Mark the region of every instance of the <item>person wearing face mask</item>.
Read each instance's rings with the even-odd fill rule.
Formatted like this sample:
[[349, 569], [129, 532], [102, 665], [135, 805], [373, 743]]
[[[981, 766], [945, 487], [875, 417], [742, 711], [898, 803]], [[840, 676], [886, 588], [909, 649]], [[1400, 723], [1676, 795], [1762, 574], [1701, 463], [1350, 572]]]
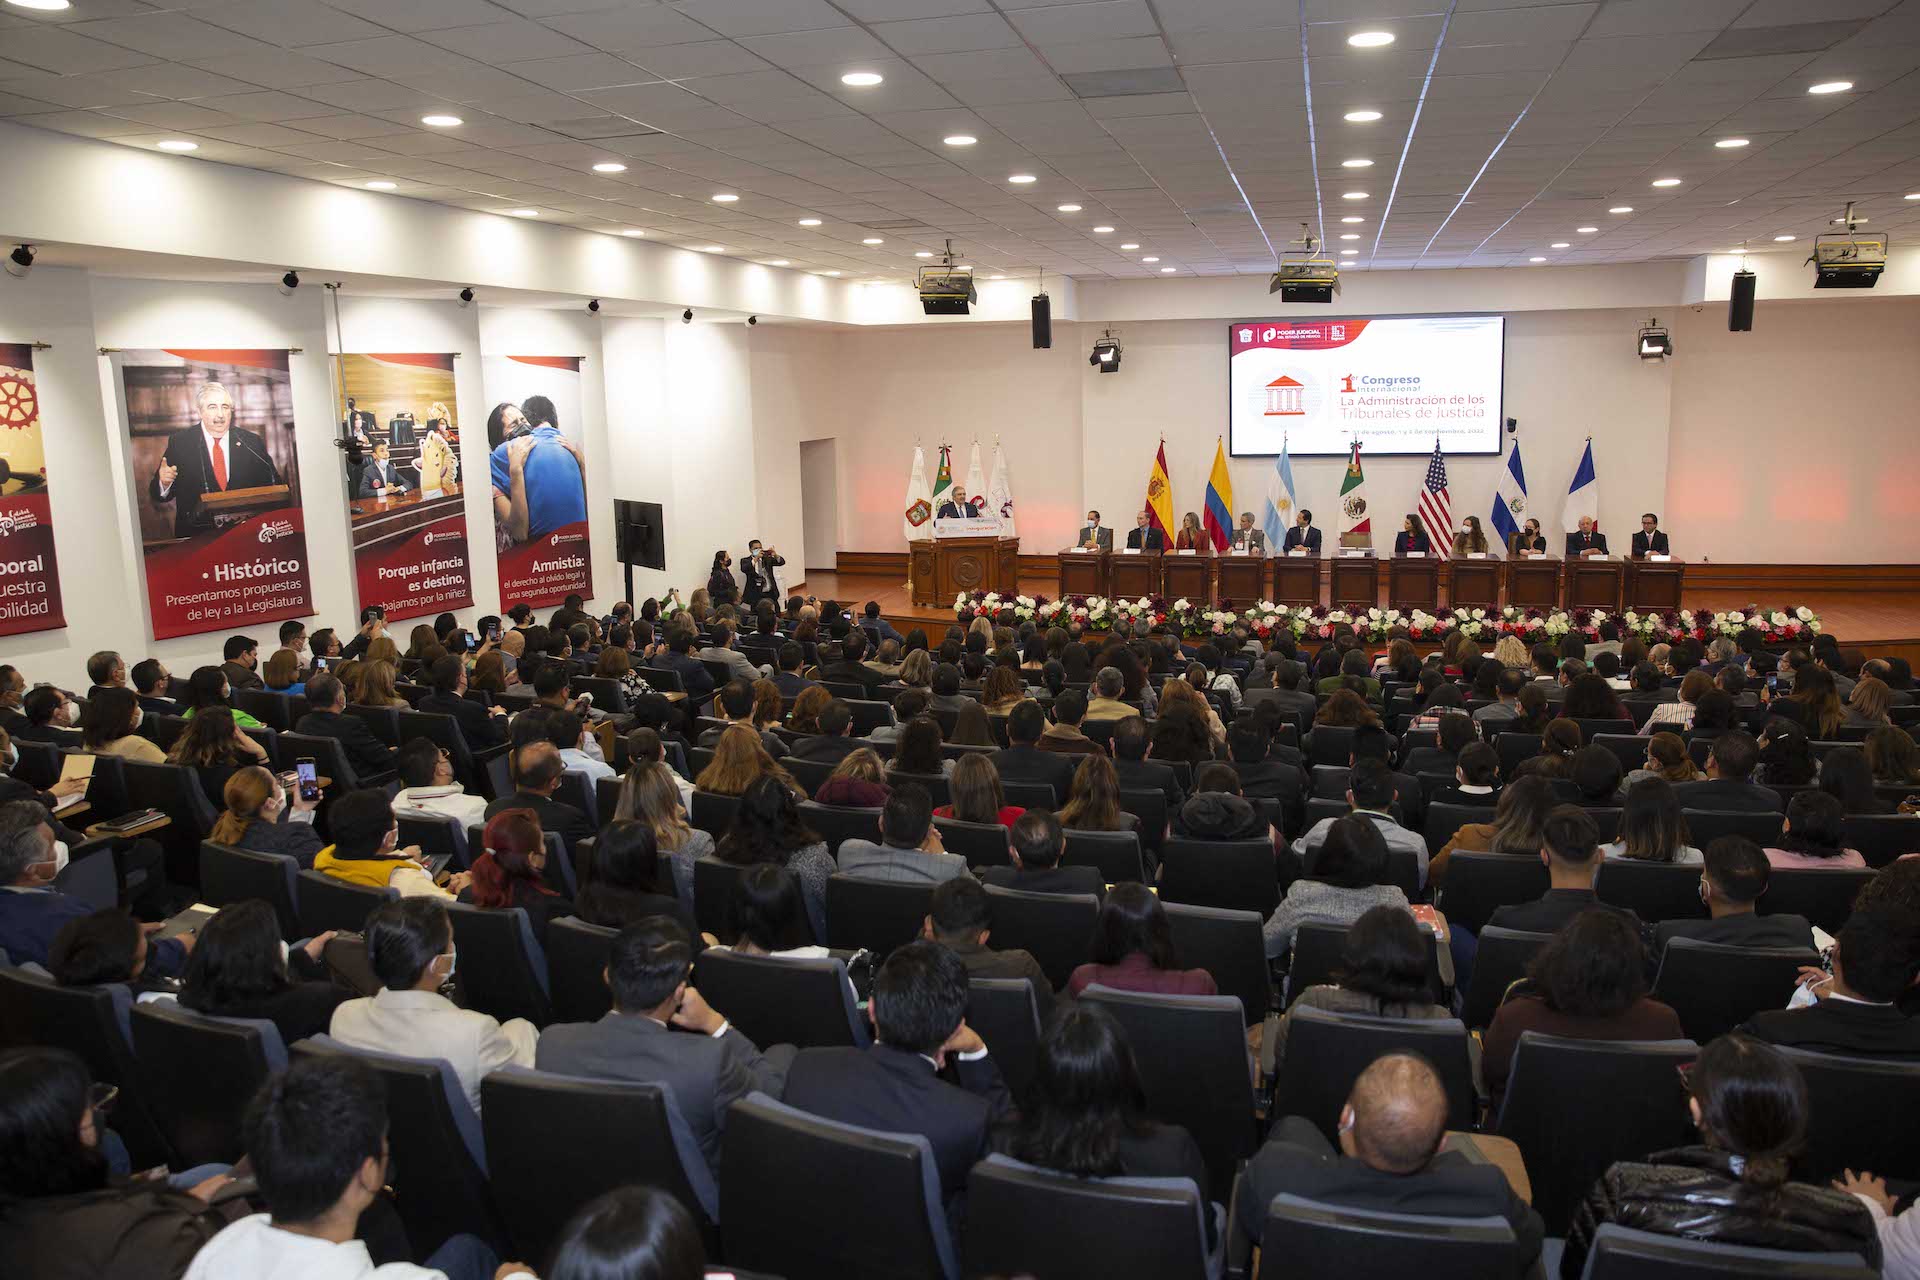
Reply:
[[1453, 538], [1453, 554], [1457, 556], [1465, 556], [1473, 554], [1485, 554], [1489, 548], [1479, 517], [1468, 515]]
[[750, 607], [763, 598], [779, 599], [780, 591], [775, 570], [787, 563], [771, 546], [764, 546], [760, 539], [755, 538], [749, 541], [747, 558], [741, 566], [745, 581], [745, 589], [742, 597], [743, 603]]
[[40, 686], [26, 693], [22, 706], [27, 721], [12, 732], [17, 740], [47, 743], [64, 748], [77, 749], [81, 744], [81, 737], [74, 727], [78, 722], [80, 707], [61, 690], [50, 686]]
[[235, 726], [242, 729], [261, 729], [267, 727], [251, 714], [231, 707], [231, 685], [221, 667], [203, 666], [194, 670], [188, 680], [183, 717], [190, 719], [202, 708], [219, 707], [231, 710]]
[[0, 665], [0, 727], [12, 733], [27, 722], [22, 706], [27, 688], [27, 683], [24, 674], [11, 664]]
[[476, 1114], [481, 1109], [480, 1084], [484, 1075], [508, 1065], [535, 1066], [539, 1031], [524, 1018], [501, 1023], [486, 1014], [460, 1008], [439, 993], [457, 972], [457, 956], [449, 917], [442, 902], [413, 896], [383, 904], [369, 914], [363, 931], [368, 962], [383, 987], [375, 996], [349, 1000], [334, 1010], [329, 1034], [348, 1046], [419, 1059], [440, 1059], [450, 1064]]
[[[11, 801], [0, 805], [0, 948], [14, 965], [32, 962], [46, 966], [54, 939], [69, 921], [88, 917], [95, 909], [90, 903], [54, 889], [53, 881], [68, 863], [68, 842], [58, 837], [43, 806], [31, 801]], [[146, 965], [156, 975], [173, 976], [181, 972], [193, 943], [191, 934], [152, 943]], [[150, 934], [160, 926], [142, 926]]]
[[[48, 791], [41, 791], [29, 783], [11, 775], [19, 760], [19, 752], [6, 730], [0, 728], [0, 803], [15, 801], [29, 801], [37, 803], [51, 814], [58, 801], [72, 795], [84, 794], [90, 781], [85, 778], [74, 778], [55, 783]], [[54, 819], [52, 823], [59, 838], [70, 843], [78, 843], [83, 838]]]
[[90, 698], [81, 719], [82, 742], [86, 750], [98, 754], [108, 754], [143, 763], [165, 763], [165, 754], [156, 744], [137, 733], [145, 714], [136, 696], [128, 689], [117, 687], [100, 687]]
[[302, 869], [311, 869], [325, 844], [312, 825], [317, 802], [303, 799], [297, 787], [288, 788], [279, 777], [260, 766], [247, 766], [237, 769], [225, 782], [222, 796], [226, 807], [207, 838], [213, 843], [254, 852], [285, 855], [294, 858]]
[[398, 828], [392, 805], [382, 789], [366, 789], [347, 793], [334, 802], [329, 815], [334, 844], [324, 847], [314, 859], [313, 869], [340, 881], [374, 888], [393, 887], [404, 897], [421, 896], [451, 901], [472, 880], [469, 871], [450, 875], [444, 888], [436, 884], [420, 862], [421, 852], [418, 846], [398, 847]]
[[733, 559], [726, 550], [715, 551], [707, 586], [710, 600], [714, 606], [737, 603], [739, 596], [738, 584], [732, 573]]

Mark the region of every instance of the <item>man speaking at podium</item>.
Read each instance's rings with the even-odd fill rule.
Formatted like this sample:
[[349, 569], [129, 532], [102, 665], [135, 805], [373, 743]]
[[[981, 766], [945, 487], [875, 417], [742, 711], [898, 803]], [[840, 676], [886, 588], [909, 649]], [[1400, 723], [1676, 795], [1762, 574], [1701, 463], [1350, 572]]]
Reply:
[[204, 494], [282, 483], [259, 435], [232, 426], [234, 407], [226, 388], [213, 381], [201, 386], [196, 396], [201, 424], [171, 434], [148, 490], [154, 504], [174, 503], [174, 536], [185, 537], [215, 529], [214, 516], [203, 507]]
[[978, 500], [970, 500], [962, 487], [955, 485], [951, 491], [949, 498], [942, 503], [937, 513], [939, 518], [972, 518], [980, 515], [980, 504]]

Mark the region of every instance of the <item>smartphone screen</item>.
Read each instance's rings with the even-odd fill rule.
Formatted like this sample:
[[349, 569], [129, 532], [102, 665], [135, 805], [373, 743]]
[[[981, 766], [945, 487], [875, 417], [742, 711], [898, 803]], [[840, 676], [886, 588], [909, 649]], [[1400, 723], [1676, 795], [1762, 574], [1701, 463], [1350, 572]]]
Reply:
[[501, 632], [498, 624], [495, 624], [489, 628], [489, 639], [497, 644], [501, 637]]
[[325, 657], [315, 657], [313, 661], [313, 667], [315, 671], [325, 671], [330, 660]]
[[295, 771], [299, 782], [300, 794], [303, 801], [316, 803], [321, 797], [315, 760], [310, 757], [297, 758]]

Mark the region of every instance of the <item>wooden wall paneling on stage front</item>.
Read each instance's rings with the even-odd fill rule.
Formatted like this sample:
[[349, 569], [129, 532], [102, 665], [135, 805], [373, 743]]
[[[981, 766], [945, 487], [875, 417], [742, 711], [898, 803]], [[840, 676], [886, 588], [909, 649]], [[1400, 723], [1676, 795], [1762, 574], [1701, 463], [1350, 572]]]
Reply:
[[1751, 591], [1751, 600], [1763, 604], [1796, 600], [1808, 591], [1885, 592], [1920, 592], [1920, 564], [1743, 564], [1688, 561], [1686, 573], [1687, 594], [1705, 590]]

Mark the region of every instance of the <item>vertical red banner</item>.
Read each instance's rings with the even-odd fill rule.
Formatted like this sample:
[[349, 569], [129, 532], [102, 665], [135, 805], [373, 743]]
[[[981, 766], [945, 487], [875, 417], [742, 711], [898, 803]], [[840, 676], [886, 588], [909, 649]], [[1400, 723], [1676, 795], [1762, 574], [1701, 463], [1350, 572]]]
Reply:
[[593, 594], [589, 523], [585, 492], [580, 357], [495, 356], [486, 358], [483, 371], [487, 398], [492, 407], [488, 418], [489, 476], [495, 513], [495, 538], [502, 610], [523, 603], [535, 608], [562, 601], [570, 593]]
[[344, 404], [340, 408], [342, 422], [359, 450], [344, 459], [358, 597], [360, 607], [381, 606], [389, 621], [472, 606], [470, 547], [464, 506], [459, 424], [455, 414], [454, 357], [449, 354], [349, 354], [338, 356]]
[[0, 343], [0, 636], [63, 628], [65, 624], [48, 496], [42, 420], [33, 368], [33, 350], [30, 345]]
[[126, 405], [138, 529], [143, 546], [151, 626], [156, 638], [190, 635], [313, 614], [312, 594], [295, 446], [289, 353], [285, 350], [126, 350], [115, 358]]

